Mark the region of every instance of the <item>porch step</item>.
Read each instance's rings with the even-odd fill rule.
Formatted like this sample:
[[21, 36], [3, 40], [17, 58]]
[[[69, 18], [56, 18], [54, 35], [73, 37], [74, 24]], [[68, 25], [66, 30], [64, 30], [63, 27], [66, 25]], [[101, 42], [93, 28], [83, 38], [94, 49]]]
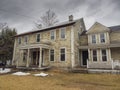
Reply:
[[74, 73], [88, 73], [88, 69], [86, 68], [73, 68], [71, 71]]

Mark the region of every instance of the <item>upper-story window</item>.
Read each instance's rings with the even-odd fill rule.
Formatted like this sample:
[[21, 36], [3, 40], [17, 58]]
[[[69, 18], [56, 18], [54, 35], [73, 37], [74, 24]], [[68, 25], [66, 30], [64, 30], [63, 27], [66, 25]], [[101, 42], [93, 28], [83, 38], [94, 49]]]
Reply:
[[96, 35], [92, 35], [92, 43], [96, 43]]
[[61, 28], [60, 31], [61, 29], [60, 34], [61, 39], [65, 39], [65, 33], [66, 35], [65, 31], [66, 33], [65, 28]]
[[40, 34], [37, 34], [36, 37], [36, 41], [39, 42], [40, 42]]
[[101, 52], [102, 52], [102, 61], [107, 61], [107, 57], [106, 50], [103, 49]]
[[21, 38], [19, 36], [18, 40], [18, 44], [21, 44]]
[[104, 33], [101, 33], [100, 36], [100, 41], [101, 43], [105, 43], [105, 37]]
[[97, 50], [93, 50], [93, 61], [97, 61]]
[[25, 35], [24, 40], [25, 44], [29, 43], [28, 42], [28, 37], [26, 36]]
[[51, 31], [50, 34], [51, 41], [52, 40], [56, 39], [55, 38], [55, 31]]

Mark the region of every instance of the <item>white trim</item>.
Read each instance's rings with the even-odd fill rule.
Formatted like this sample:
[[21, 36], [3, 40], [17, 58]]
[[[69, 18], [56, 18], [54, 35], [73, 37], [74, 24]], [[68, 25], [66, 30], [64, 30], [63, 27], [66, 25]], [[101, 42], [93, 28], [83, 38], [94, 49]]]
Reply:
[[[66, 39], [66, 27], [63, 27], [59, 29], [59, 38], [62, 40]], [[65, 38], [61, 38], [61, 29], [64, 29], [65, 31]]]
[[[49, 49], [49, 61], [51, 62], [55, 62], [55, 49]], [[51, 50], [54, 50], [54, 61], [51, 61], [50, 58], [51, 54], [50, 53]]]
[[[59, 51], [59, 61], [62, 62], [66, 62], [67, 56], [67, 51], [66, 47], [61, 47]], [[61, 61], [61, 49], [65, 49], [65, 61]]]
[[72, 69], [75, 65], [74, 56], [74, 28], [75, 27], [71, 26], [71, 57]]
[[[52, 30], [50, 32], [50, 40], [52, 41], [56, 40], [56, 29]], [[51, 39], [51, 32], [54, 31], [54, 39]]]
[[16, 48], [16, 42], [17, 44], [16, 40], [18, 39], [15, 39], [14, 46], [13, 56], [12, 61], [12, 65], [14, 65], [16, 63], [13, 64], [13, 63], [15, 60]]

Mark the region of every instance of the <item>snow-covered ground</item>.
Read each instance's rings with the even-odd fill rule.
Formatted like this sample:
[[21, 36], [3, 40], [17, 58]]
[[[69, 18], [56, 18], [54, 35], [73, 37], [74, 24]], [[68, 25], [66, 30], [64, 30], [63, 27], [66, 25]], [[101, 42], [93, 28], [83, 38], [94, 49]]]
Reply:
[[47, 74], [42, 72], [39, 74], [34, 74], [34, 76], [40, 76], [45, 77], [49, 75]]
[[23, 76], [30, 75], [30, 73], [20, 72], [15, 72], [17, 73], [13, 73], [12, 75]]
[[0, 73], [6, 73], [11, 72], [11, 69], [7, 68], [4, 69], [4, 71], [1, 67], [0, 69]]

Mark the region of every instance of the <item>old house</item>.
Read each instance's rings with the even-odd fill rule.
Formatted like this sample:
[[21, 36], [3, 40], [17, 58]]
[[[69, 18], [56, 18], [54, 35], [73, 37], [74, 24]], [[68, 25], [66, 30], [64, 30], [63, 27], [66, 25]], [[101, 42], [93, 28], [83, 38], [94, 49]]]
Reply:
[[67, 68], [71, 68], [79, 65], [79, 52], [78, 54], [79, 48], [79, 42], [80, 34], [81, 34], [86, 31], [84, 23], [83, 18], [77, 20], [73, 20], [73, 15], [69, 16], [69, 20], [67, 22], [61, 23], [61, 24], [45, 28], [44, 28], [40, 30], [33, 31], [21, 34], [19, 34], [15, 36], [14, 51], [13, 60], [12, 64], [17, 66], [18, 67], [38, 67], [40, 68], [46, 66], [63, 67]]
[[83, 18], [77, 20], [73, 20], [73, 15], [69, 16], [69, 21], [62, 23], [61, 24], [45, 28], [38, 30], [25, 33], [16, 35], [15, 37], [14, 50], [13, 60], [12, 64], [17, 66], [18, 67], [36, 67], [40, 68], [46, 66], [50, 66], [68, 68], [80, 67], [84, 67], [90, 69], [112, 69], [117, 67], [115, 66], [120, 66], [120, 26], [117, 26], [107, 27], [97, 22], [88, 30], [85, 29]]

